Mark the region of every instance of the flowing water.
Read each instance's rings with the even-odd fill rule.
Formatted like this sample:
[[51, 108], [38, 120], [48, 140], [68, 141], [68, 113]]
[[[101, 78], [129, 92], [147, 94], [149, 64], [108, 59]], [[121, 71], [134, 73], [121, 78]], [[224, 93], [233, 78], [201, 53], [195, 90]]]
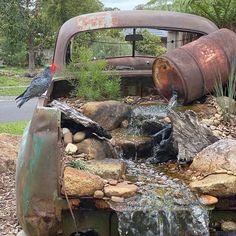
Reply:
[[207, 210], [203, 208], [197, 199], [183, 182], [177, 179], [173, 179], [160, 172], [158, 173], [153, 167], [131, 161], [127, 161], [128, 169], [128, 175], [131, 181], [135, 181], [139, 188], [139, 193], [135, 196], [126, 200], [124, 203], [111, 203], [111, 207], [117, 212], [119, 223], [119, 232], [121, 236], [173, 236], [202, 236], [209, 235], [208, 228], [208, 215]]
[[[117, 213], [119, 224], [119, 232], [121, 236], [202, 236], [209, 235], [208, 226], [208, 213], [193, 194], [185, 183], [178, 179], [169, 176], [157, 170], [154, 166], [127, 160], [128, 171], [127, 175], [130, 181], [135, 182], [139, 188], [139, 193], [133, 197], [128, 199], [123, 203], [117, 203], [111, 202], [111, 206]], [[130, 127], [128, 132], [138, 134], [140, 135], [140, 128], [144, 121], [155, 121], [166, 116], [169, 109], [176, 105], [177, 96], [174, 95], [167, 106], [145, 106], [134, 109]]]

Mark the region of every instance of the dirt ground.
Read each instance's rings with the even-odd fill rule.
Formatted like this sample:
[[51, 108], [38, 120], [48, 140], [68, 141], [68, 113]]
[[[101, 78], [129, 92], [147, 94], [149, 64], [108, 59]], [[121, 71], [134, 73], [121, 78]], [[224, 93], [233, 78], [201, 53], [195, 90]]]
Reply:
[[0, 236], [4, 235], [11, 236], [16, 235], [20, 231], [20, 227], [16, 215], [16, 206], [15, 185], [15, 172], [16, 168], [15, 167], [18, 149], [19, 142], [21, 137], [17, 135], [0, 134]]

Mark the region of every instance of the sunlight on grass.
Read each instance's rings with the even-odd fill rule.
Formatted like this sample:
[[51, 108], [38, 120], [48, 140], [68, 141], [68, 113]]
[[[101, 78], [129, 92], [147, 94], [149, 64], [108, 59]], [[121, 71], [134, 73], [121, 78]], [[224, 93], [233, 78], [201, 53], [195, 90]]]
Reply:
[[0, 86], [0, 96], [17, 96], [21, 94], [26, 88], [27, 87], [21, 87], [5, 88], [1, 88]]
[[19, 135], [23, 134], [23, 132], [25, 128], [29, 122], [30, 121], [19, 121], [17, 122], [1, 123], [0, 124], [0, 133], [16, 134]]
[[[16, 96], [22, 93], [30, 83], [32, 79], [30, 78], [15, 77], [1, 76], [0, 74], [0, 96]], [[25, 86], [23, 87], [14, 87], [16, 86]], [[13, 88], [8, 88], [8, 87], [12, 87]]]
[[0, 73], [1, 71], [4, 72], [8, 72], [20, 75], [28, 72], [29, 70], [28, 68], [16, 67], [10, 67], [6, 66], [8, 67], [0, 68]]
[[31, 81], [33, 79], [29, 78], [14, 77], [2, 76], [0, 74], [0, 86], [17, 86], [28, 85]]

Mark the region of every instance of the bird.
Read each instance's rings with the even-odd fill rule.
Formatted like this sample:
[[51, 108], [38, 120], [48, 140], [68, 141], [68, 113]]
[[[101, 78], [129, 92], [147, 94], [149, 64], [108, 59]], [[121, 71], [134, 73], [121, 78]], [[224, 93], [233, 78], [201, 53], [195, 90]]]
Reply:
[[20, 107], [29, 100], [35, 97], [40, 97], [48, 88], [53, 76], [58, 68], [59, 68], [57, 64], [53, 63], [53, 64], [46, 66], [46, 67], [42, 74], [38, 75], [32, 79], [31, 83], [30, 84], [22, 94], [15, 98], [17, 105], [18, 108], [22, 108]]

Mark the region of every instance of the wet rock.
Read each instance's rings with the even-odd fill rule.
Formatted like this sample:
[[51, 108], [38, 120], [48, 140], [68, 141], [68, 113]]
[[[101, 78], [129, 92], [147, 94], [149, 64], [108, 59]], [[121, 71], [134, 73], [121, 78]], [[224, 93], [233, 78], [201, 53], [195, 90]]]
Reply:
[[75, 154], [76, 153], [78, 149], [77, 146], [71, 143], [68, 143], [65, 149], [65, 152], [68, 154]]
[[236, 173], [236, 140], [232, 139], [223, 139], [214, 143], [207, 147], [197, 154], [193, 161], [193, 162], [190, 167], [190, 170], [195, 171], [202, 174], [203, 176], [206, 175], [214, 173], [217, 171], [222, 171], [221, 173], [229, 171]]
[[157, 133], [163, 129], [164, 127], [164, 126], [161, 122], [149, 120], [147, 120], [143, 122], [141, 126], [141, 133], [144, 135], [153, 135]]
[[107, 158], [103, 160], [93, 160], [86, 162], [86, 165], [90, 172], [99, 176], [105, 179], [112, 179], [117, 181], [118, 180], [124, 175], [126, 171], [126, 167], [125, 163], [121, 160], [119, 159], [115, 159]]
[[86, 133], [84, 132], [79, 132], [75, 133], [73, 137], [73, 141], [76, 143], [78, 143], [84, 140], [86, 136]]
[[193, 191], [197, 191], [199, 193], [211, 195], [217, 197], [225, 197], [232, 196], [236, 194], [236, 176], [224, 174], [212, 174], [208, 176], [201, 180], [197, 180], [190, 183], [190, 187]]
[[78, 153], [83, 153], [87, 154], [87, 158], [90, 160], [92, 159], [101, 160], [107, 158], [116, 158], [113, 147], [107, 142], [104, 140], [99, 140], [95, 138], [88, 138], [77, 144], [76, 144], [78, 148]]
[[65, 145], [66, 145], [70, 143], [72, 143], [73, 139], [73, 136], [71, 132], [68, 132], [64, 134], [64, 141]]
[[104, 101], [102, 102], [89, 102], [85, 103], [82, 107], [83, 114], [95, 121], [107, 130], [112, 130], [116, 128], [120, 127], [122, 121], [128, 118], [130, 118], [129, 117], [131, 113], [131, 107], [118, 101]]
[[108, 186], [104, 188], [105, 195], [109, 197], [113, 196], [122, 197], [126, 198], [134, 196], [137, 191], [138, 191], [138, 187], [137, 186], [133, 184], [129, 184], [122, 182], [123, 183], [119, 183], [115, 186]]
[[93, 197], [98, 199], [102, 199], [104, 196], [104, 195], [103, 191], [99, 190], [96, 190], [94, 193]]
[[86, 171], [75, 169], [70, 167], [66, 167], [64, 171], [64, 179], [63, 177], [64, 183], [64, 189], [62, 189], [62, 193], [66, 192], [69, 196], [82, 196], [80, 197], [87, 196], [93, 196], [96, 190], [102, 190], [104, 186], [104, 183], [102, 178], [96, 175], [94, 175]]
[[219, 200], [215, 197], [210, 195], [201, 195], [199, 199], [200, 202], [205, 205], [212, 205], [217, 203], [218, 201]]
[[113, 138], [113, 142], [115, 146], [116, 146], [122, 150], [124, 158], [146, 157], [153, 155], [152, 154], [153, 141], [151, 137], [135, 135], [127, 135], [124, 131], [120, 129], [115, 130], [111, 132]]
[[186, 106], [178, 107], [177, 110], [185, 111], [186, 110], [191, 110], [197, 113], [199, 118], [204, 119], [206, 118], [207, 119], [210, 117], [215, 115], [217, 111], [215, 107], [213, 106], [208, 106], [210, 105], [206, 103], [200, 104], [202, 103], [198, 103], [188, 106]]
[[236, 233], [236, 222], [232, 221], [224, 221], [221, 225], [221, 229], [224, 231], [235, 231]]
[[124, 198], [122, 197], [112, 196], [111, 199], [111, 201], [115, 202], [120, 203], [124, 202]]

